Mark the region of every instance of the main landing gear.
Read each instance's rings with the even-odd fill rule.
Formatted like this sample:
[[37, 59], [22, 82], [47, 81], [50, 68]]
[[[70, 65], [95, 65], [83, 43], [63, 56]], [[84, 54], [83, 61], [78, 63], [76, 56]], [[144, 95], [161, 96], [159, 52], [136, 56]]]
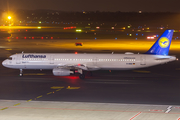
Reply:
[[[85, 79], [85, 75], [82, 69], [78, 69], [78, 73], [80, 73], [79, 78], [81, 79]], [[89, 71], [91, 77], [92, 75], [93, 77], [92, 71]]]
[[[83, 71], [82, 71], [79, 76], [80, 79], [85, 79], [85, 75]], [[93, 77], [92, 71], [89, 71], [91, 77], [92, 75]]]
[[78, 69], [78, 73], [80, 73], [79, 78], [81, 79], [85, 79], [85, 77], [84, 73], [82, 69]]
[[20, 69], [20, 73], [19, 76], [23, 76], [23, 69]]
[[78, 73], [80, 73], [79, 78], [81, 79], [85, 79], [85, 75], [82, 69], [78, 69]]

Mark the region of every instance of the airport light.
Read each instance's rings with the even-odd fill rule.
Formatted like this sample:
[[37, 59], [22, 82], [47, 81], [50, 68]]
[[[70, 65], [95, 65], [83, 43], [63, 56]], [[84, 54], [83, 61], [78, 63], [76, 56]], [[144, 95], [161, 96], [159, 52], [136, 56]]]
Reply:
[[8, 18], [9, 22], [9, 26], [11, 26], [11, 16], [6, 17]]
[[11, 16], [8, 16], [9, 21], [11, 18]]
[[96, 29], [99, 29], [101, 27], [96, 27]]
[[83, 30], [79, 29], [76, 29], [76, 32], [81, 32]]
[[151, 36], [147, 36], [147, 39], [153, 39], [155, 38]]

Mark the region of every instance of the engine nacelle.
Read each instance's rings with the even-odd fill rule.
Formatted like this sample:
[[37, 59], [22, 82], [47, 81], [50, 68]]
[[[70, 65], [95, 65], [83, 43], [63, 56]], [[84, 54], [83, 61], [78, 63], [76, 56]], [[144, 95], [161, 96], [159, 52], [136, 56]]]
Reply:
[[54, 68], [53, 71], [53, 75], [56, 76], [68, 76], [72, 73], [74, 72], [67, 69]]

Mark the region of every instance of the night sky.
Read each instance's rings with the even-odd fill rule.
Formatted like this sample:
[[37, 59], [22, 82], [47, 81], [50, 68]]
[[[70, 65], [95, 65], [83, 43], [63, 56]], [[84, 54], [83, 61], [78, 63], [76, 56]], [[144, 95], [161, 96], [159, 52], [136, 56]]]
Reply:
[[180, 12], [180, 0], [0, 0], [0, 9], [6, 9], [6, 11], [9, 7], [9, 10], [18, 9], [27, 9], [31, 10], [38, 9], [47, 9], [65, 11], [108, 11], [115, 12], [113, 11], [130, 12], [134, 11], [136, 12], [140, 10], [146, 12]]

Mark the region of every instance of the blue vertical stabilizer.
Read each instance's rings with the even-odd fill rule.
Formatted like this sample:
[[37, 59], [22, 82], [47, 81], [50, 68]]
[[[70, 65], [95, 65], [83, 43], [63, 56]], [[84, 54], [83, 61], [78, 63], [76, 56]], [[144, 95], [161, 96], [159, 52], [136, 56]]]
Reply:
[[145, 54], [149, 54], [160, 55], [168, 55], [170, 46], [171, 44], [171, 42], [174, 30], [166, 30], [159, 38], [154, 44]]

